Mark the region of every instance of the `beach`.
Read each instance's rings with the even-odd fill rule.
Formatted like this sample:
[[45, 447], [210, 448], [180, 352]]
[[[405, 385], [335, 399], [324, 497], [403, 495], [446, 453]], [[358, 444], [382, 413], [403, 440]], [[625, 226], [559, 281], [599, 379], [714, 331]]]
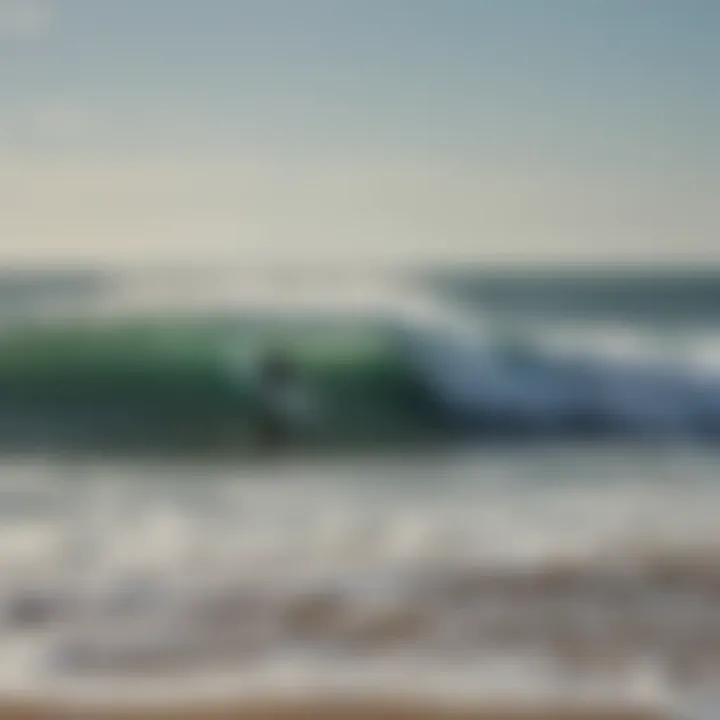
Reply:
[[278, 702], [270, 700], [266, 702], [242, 703], [227, 706], [171, 707], [149, 709], [119, 710], [102, 706], [62, 706], [39, 703], [10, 702], [0, 703], [0, 716], [5, 720], [673, 720], [658, 711], [616, 707], [592, 709], [564, 705], [541, 708], [515, 707], [511, 704], [492, 707], [462, 708], [407, 701], [316, 701]]

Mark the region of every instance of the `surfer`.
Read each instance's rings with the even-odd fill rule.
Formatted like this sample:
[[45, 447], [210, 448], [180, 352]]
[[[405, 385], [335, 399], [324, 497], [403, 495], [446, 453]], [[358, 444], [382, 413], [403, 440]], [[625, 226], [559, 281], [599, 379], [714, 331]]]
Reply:
[[260, 444], [267, 447], [284, 446], [294, 438], [307, 419], [304, 415], [305, 411], [304, 395], [295, 365], [285, 352], [275, 349], [265, 354], [260, 363], [259, 371], [255, 429]]

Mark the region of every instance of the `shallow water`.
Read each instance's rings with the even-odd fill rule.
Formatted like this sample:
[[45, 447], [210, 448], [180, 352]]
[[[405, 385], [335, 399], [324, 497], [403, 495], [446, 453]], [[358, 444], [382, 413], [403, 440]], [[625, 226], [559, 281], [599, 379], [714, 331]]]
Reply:
[[0, 639], [5, 664], [0, 679], [5, 690], [124, 693], [200, 691], [214, 686], [242, 694], [269, 688], [364, 688], [369, 692], [416, 688], [450, 696], [587, 695], [665, 697], [702, 689], [720, 681], [720, 530], [718, 526], [720, 452], [688, 446], [556, 446], [451, 450], [421, 455], [213, 463], [5, 460], [0, 468]]

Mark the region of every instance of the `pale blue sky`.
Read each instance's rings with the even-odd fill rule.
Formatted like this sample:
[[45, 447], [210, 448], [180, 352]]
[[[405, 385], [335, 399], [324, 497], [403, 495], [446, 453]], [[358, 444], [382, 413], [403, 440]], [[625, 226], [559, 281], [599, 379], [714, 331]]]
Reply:
[[720, 260], [720, 222], [715, 205], [720, 192], [720, 2], [705, 0], [0, 0], [0, 234], [6, 259], [134, 259], [152, 256], [406, 258], [517, 260], [634, 259]]

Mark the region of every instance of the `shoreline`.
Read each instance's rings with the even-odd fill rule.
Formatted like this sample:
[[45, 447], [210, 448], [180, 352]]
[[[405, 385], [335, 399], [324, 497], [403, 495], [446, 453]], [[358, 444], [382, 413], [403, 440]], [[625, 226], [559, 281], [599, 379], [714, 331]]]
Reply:
[[5, 720], [342, 720], [671, 720], [671, 716], [659, 710], [618, 706], [592, 707], [541, 704], [537, 706], [489, 703], [473, 707], [418, 700], [329, 700], [304, 698], [296, 700], [263, 700], [241, 701], [224, 704], [160, 705], [152, 707], [114, 707], [108, 704], [101, 704], [23, 700], [0, 700], [0, 716]]

